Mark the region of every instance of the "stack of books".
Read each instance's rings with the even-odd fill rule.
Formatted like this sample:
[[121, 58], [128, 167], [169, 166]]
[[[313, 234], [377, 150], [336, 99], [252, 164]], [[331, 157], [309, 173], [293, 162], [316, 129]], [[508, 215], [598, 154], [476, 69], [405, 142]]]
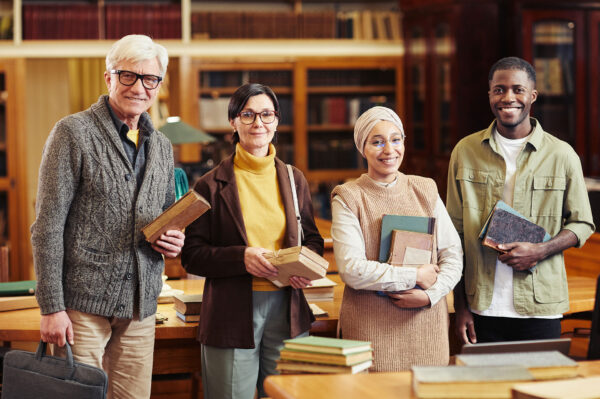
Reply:
[[281, 356], [277, 363], [276, 369], [283, 374], [318, 373], [316, 374], [338, 373], [352, 374], [366, 371], [372, 364], [372, 347], [371, 342], [312, 336], [284, 340], [284, 348], [280, 351]]
[[299, 276], [304, 277], [312, 281], [325, 277], [327, 269], [329, 264], [327, 260], [308, 248], [303, 246], [296, 246], [294, 247], [282, 249], [275, 252], [263, 254], [265, 258], [270, 261], [272, 265], [278, 269], [278, 276], [270, 279], [276, 286], [281, 287], [290, 285], [289, 280], [290, 276]]
[[198, 322], [200, 319], [200, 313], [202, 301], [202, 294], [178, 294], [173, 296], [174, 302], [174, 306], [176, 313], [179, 318], [185, 322]]
[[334, 287], [338, 284], [328, 278], [324, 277], [325, 278], [318, 279], [311, 282], [311, 286], [304, 288], [303, 290], [306, 300], [310, 302], [333, 301], [334, 297]]

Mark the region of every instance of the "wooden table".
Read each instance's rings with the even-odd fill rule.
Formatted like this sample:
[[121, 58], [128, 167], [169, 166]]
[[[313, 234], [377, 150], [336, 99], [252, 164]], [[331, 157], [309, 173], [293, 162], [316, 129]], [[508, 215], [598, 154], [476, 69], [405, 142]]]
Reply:
[[[40, 315], [38, 308], [0, 312], [0, 341], [25, 341], [34, 342], [39, 340]], [[163, 324], [156, 326], [156, 340], [183, 339], [194, 339], [197, 334], [197, 323], [185, 323], [177, 318], [172, 304], [158, 304], [158, 312], [168, 317], [167, 321]], [[568, 278], [570, 309], [566, 314], [593, 310], [596, 284], [595, 279], [589, 277], [573, 276]], [[318, 306], [329, 313], [327, 317], [318, 317], [312, 327], [311, 332], [318, 333], [330, 333], [335, 332], [342, 298], [344, 285], [338, 274], [331, 274], [327, 276], [338, 284], [334, 289], [334, 300], [326, 302], [317, 302]], [[183, 290], [187, 293], [197, 293], [202, 292], [203, 280], [166, 280], [172, 288]], [[450, 312], [454, 311], [453, 306], [452, 295], [447, 296]]]
[[[405, 372], [375, 373], [348, 375], [331, 374], [327, 375], [288, 375], [268, 376], [265, 382], [266, 393], [273, 399], [290, 399], [297, 398], [301, 399], [308, 398], [312, 399], [339, 398], [347, 399], [370, 398], [384, 399], [391, 398], [416, 398], [412, 391], [410, 370]], [[579, 362], [579, 373], [583, 376], [595, 376], [600, 375], [600, 360]]]

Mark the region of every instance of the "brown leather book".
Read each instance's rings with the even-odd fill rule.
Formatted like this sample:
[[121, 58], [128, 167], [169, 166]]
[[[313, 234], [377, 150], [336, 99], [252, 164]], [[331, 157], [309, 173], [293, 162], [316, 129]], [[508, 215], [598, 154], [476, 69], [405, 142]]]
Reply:
[[312, 280], [323, 278], [326, 274], [329, 262], [313, 251], [306, 247], [295, 246], [290, 248], [282, 249], [273, 253], [268, 253], [264, 254], [265, 258], [271, 262], [274, 266], [278, 268], [278, 276], [270, 279], [276, 286], [281, 287], [289, 285], [289, 277], [294, 276], [300, 276]]
[[191, 188], [189, 191], [173, 204], [165, 211], [141, 230], [149, 243], [154, 243], [166, 230], [182, 230], [211, 208], [210, 204], [199, 194]]
[[202, 302], [203, 294], [178, 294], [173, 296], [175, 310], [183, 315], [187, 315], [200, 314]]

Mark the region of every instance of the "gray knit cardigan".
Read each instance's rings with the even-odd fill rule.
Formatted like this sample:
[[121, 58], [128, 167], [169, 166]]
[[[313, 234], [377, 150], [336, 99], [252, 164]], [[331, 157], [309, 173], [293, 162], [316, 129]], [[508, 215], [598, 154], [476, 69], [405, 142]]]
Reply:
[[[105, 102], [105, 96], [101, 96], [98, 101], [87, 110], [68, 116], [58, 122], [51, 132], [44, 148], [40, 169], [36, 205], [36, 219], [31, 229], [34, 263], [37, 281], [36, 295], [42, 314], [53, 313], [67, 308], [98, 315], [132, 318], [136, 306], [141, 319], [156, 313], [157, 298], [162, 286], [161, 274], [164, 264], [162, 255], [152, 249], [144, 239], [140, 229], [174, 202], [174, 171], [172, 147], [168, 139], [153, 128], [149, 136], [144, 177], [137, 197], [134, 170], [124, 150], [123, 145]], [[151, 126], [148, 113], [141, 116]]]

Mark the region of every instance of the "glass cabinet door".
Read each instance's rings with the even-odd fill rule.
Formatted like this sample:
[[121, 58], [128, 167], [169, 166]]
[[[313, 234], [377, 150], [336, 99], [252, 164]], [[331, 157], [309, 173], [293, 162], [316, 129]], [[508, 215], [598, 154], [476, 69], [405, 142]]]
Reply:
[[588, 147], [589, 155], [589, 167], [588, 174], [595, 177], [600, 177], [600, 11], [590, 13], [588, 26], [590, 47], [589, 60], [590, 72], [589, 79], [590, 83], [589, 88], [589, 105], [590, 109], [589, 120], [589, 136], [590, 142]]
[[538, 97], [532, 108], [532, 116], [538, 119], [545, 130], [572, 145], [581, 158], [585, 169], [587, 159], [585, 131], [586, 127], [585, 96], [585, 66], [581, 59], [584, 48], [583, 32], [585, 31], [583, 13], [575, 11], [527, 11], [523, 13], [524, 29], [523, 53], [525, 59], [531, 62], [536, 70]]

